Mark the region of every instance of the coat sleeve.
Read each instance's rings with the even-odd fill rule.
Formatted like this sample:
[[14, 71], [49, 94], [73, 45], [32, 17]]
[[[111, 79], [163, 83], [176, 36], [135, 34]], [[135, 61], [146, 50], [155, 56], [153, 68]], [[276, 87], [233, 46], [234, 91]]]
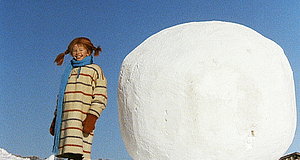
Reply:
[[93, 94], [93, 98], [91, 103], [91, 107], [88, 112], [90, 114], [100, 117], [100, 116], [102, 112], [106, 107], [107, 101], [107, 81], [105, 77], [101, 68], [99, 67], [97, 67], [97, 73], [96, 71], [93, 77], [94, 77]]

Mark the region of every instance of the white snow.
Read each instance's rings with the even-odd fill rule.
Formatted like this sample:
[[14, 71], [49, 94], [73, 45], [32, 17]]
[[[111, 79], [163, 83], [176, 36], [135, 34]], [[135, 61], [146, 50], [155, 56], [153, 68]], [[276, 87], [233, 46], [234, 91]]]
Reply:
[[50, 156], [50, 157], [45, 160], [55, 160], [55, 156], [53, 155]]
[[286, 151], [292, 142], [295, 133], [296, 123], [296, 111], [293, 75], [290, 65], [281, 47], [274, 42], [251, 29], [242, 25], [225, 22], [211, 21], [213, 22], [192, 22], [168, 28], [150, 37], [137, 47], [124, 60], [120, 70], [118, 94], [120, 126], [123, 140], [130, 155], [135, 160], [172, 160], [176, 159], [189, 160], [227, 160], [232, 159], [255, 160], [278, 160]]
[[0, 149], [0, 160], [31, 160], [28, 158], [21, 158], [16, 156], [9, 153], [5, 150], [1, 148]]
[[[24, 158], [18, 157], [8, 152], [4, 149], [0, 148], [0, 160], [31, 160], [28, 158]], [[52, 155], [48, 158], [44, 160], [54, 160], [54, 155]]]

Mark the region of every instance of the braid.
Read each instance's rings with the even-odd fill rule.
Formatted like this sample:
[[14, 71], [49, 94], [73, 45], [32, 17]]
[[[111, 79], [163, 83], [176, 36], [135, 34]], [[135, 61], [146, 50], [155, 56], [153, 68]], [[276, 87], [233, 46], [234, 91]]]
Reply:
[[93, 48], [94, 52], [95, 50], [94, 54], [95, 56], [99, 56], [100, 52], [102, 52], [102, 49], [99, 45], [96, 49], [96, 47]]
[[58, 64], [56, 65], [60, 65], [58, 66], [62, 65], [62, 64], [64, 60], [64, 56], [68, 54], [70, 51], [67, 49], [66, 51], [62, 53], [57, 56], [54, 62]]

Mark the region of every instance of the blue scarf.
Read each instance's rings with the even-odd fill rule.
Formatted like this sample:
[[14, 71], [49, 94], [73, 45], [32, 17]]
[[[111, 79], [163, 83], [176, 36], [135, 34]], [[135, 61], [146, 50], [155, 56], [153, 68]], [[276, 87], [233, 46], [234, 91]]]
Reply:
[[[63, 106], [64, 96], [65, 91], [70, 73], [74, 67], [80, 67], [91, 64], [93, 63], [93, 56], [88, 56], [83, 59], [84, 60], [78, 61], [72, 58], [70, 65], [67, 66], [62, 76], [59, 92], [58, 96], [57, 105], [56, 117], [54, 133], [54, 143], [52, 152], [56, 155], [58, 154], [59, 148], [60, 134], [62, 119]], [[78, 70], [78, 75], [76, 76], [79, 76], [80, 72], [80, 68]]]

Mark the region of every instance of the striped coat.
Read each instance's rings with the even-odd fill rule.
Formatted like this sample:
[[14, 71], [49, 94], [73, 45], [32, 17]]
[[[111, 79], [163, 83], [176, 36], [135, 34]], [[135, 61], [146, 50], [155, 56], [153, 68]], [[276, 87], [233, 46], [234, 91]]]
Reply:
[[101, 113], [105, 108], [107, 103], [107, 82], [102, 70], [98, 65], [94, 64], [90, 64], [82, 67], [73, 68], [70, 74], [64, 95], [63, 111], [62, 120], [60, 139], [59, 148], [59, 153], [58, 157], [63, 157], [65, 153], [83, 154], [84, 159], [90, 159], [91, 147], [94, 133], [88, 134], [83, 133], [82, 129], [83, 129], [82, 123], [85, 119], [88, 113], [100, 117]]

